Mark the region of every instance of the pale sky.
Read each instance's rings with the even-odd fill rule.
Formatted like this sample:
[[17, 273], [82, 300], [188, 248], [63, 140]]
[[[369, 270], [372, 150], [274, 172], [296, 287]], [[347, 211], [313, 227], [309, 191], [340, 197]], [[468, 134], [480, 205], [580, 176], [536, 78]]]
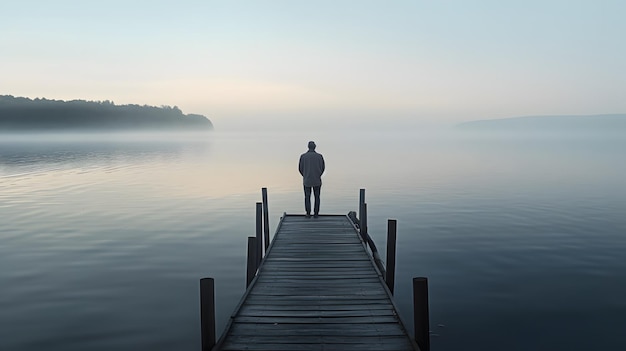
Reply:
[[626, 113], [626, 0], [538, 0], [510, 1], [502, 0], [326, 1], [232, 1], [176, 1], [0, 0], [0, 94], [59, 99], [111, 100], [118, 104], [178, 105], [185, 113], [203, 113], [220, 128], [268, 123], [309, 126], [314, 121], [344, 125], [359, 120], [405, 124], [443, 124], [469, 120], [529, 115]]

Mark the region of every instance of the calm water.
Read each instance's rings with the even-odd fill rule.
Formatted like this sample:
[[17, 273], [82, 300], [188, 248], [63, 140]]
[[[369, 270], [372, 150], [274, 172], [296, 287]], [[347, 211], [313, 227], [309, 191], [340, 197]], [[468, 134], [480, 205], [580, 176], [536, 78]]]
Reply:
[[208, 135], [174, 136], [118, 136], [0, 137], [0, 350], [200, 350], [198, 280], [208, 275], [216, 279], [218, 334], [244, 291], [246, 237], [254, 234], [254, 203], [260, 200], [260, 187], [269, 187], [271, 225], [274, 229], [282, 212], [302, 212], [302, 197], [296, 160], [310, 138], [315, 140], [328, 165], [322, 195], [322, 213], [345, 213], [358, 207], [358, 188], [366, 187], [371, 231], [379, 247], [384, 249], [386, 218], [397, 218], [399, 227], [396, 298], [408, 328], [412, 330], [411, 277], [429, 276], [433, 350], [481, 349], [486, 350], [626, 350], [626, 161], [626, 137], [476, 137], [411, 133], [233, 134], [216, 132]]

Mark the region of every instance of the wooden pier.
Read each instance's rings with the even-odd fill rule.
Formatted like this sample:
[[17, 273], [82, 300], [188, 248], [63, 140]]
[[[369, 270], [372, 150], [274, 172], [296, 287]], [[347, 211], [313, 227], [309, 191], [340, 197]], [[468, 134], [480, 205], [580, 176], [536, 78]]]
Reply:
[[[375, 247], [368, 253], [367, 228], [359, 228], [355, 213], [351, 215], [321, 215], [317, 218], [284, 214], [269, 247], [262, 242], [268, 239], [267, 230], [263, 241], [263, 232], [257, 221], [257, 238], [249, 238], [248, 261], [248, 287], [241, 301], [233, 313], [221, 338], [215, 341], [215, 331], [205, 343], [205, 310], [214, 309], [205, 300], [214, 299], [203, 297], [203, 350], [419, 350], [418, 345], [409, 335], [400, 318], [392, 299], [393, 286], [384, 280], [389, 280]], [[266, 248], [264, 258], [258, 259], [263, 251], [258, 248]], [[362, 218], [365, 206], [363, 202], [360, 212]], [[257, 205], [257, 219], [261, 216]], [[428, 326], [426, 321], [426, 337], [428, 332]]]

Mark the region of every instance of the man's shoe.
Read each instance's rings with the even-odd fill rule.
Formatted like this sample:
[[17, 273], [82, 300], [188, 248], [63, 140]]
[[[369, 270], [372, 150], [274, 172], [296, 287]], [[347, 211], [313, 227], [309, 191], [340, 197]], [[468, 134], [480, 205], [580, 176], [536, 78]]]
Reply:
[[307, 219], [311, 218], [311, 216], [308, 212], [305, 216]]
[[320, 216], [317, 214], [318, 213], [314, 214], [314, 218], [318, 218]]

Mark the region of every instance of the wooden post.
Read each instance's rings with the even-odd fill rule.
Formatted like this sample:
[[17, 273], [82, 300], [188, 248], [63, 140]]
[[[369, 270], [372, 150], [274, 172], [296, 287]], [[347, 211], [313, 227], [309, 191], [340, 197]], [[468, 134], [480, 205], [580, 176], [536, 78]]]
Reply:
[[389, 289], [392, 294], [394, 293], [395, 275], [396, 253], [397, 222], [395, 219], [388, 219], [387, 238], [387, 245], [386, 268], [386, 275], [385, 280]]
[[359, 223], [360, 233], [362, 237], [363, 235], [362, 227], [363, 219], [363, 207], [365, 203], [365, 189], [360, 189], [359, 204]]
[[270, 243], [269, 236], [269, 218], [268, 199], [267, 188], [263, 187], [262, 190], [263, 215], [264, 240], [264, 248], [266, 252], [268, 248]]
[[362, 213], [361, 211], [362, 218], [360, 218], [360, 229], [361, 235], [363, 240], [367, 243], [367, 236], [368, 232], [367, 227], [367, 203], [363, 203], [362, 208]]
[[428, 294], [428, 283], [426, 277], [415, 277], [413, 280], [413, 293], [414, 315], [414, 326], [415, 340], [421, 351], [430, 351], [429, 317]]
[[263, 249], [262, 216], [263, 206], [261, 202], [256, 202], [256, 233], [257, 247], [256, 268], [260, 267], [259, 266], [263, 255]]
[[200, 281], [200, 293], [201, 325], [202, 351], [210, 351], [216, 343], [215, 309], [215, 299], [214, 278], [202, 278]]
[[257, 268], [257, 237], [248, 237], [247, 258], [247, 265], [246, 284], [246, 288], [249, 286], [253, 279], [256, 274]]

